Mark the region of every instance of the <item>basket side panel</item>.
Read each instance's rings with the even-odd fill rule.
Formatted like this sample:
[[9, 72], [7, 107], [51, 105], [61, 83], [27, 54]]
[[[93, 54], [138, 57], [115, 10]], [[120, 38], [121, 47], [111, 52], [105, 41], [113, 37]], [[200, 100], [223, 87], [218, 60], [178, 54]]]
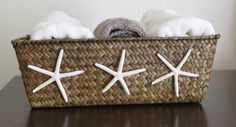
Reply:
[[[210, 39], [198, 39], [155, 40], [124, 40], [120, 39], [109, 41], [104, 41], [94, 40], [83, 42], [85, 41], [78, 41], [46, 43], [29, 43], [16, 46], [15, 48], [27, 94], [30, 102], [33, 107], [54, 107], [73, 106], [96, 105], [129, 104], [171, 103], [178, 102], [200, 102], [206, 93], [208, 87], [216, 46], [217, 39], [212, 38]], [[65, 103], [54, 83], [33, 94], [32, 90], [44, 81], [46, 81], [49, 77], [26, 68], [29, 64], [53, 71], [60, 49], [64, 49], [63, 61], [60, 72], [66, 72], [78, 70], [83, 70], [86, 72], [81, 75], [62, 79], [62, 83], [65, 89], [69, 99], [69, 103]], [[147, 71], [130, 77], [126, 77], [125, 80], [132, 95], [127, 95], [120, 86], [119, 81], [110, 89], [106, 93], [102, 93], [102, 90], [113, 77], [107, 73], [94, 66], [95, 63], [100, 63], [116, 71], [118, 65], [122, 49], [126, 49], [126, 55], [124, 67], [124, 71], [134, 70], [140, 68], [146, 68]], [[151, 85], [152, 81], [165, 74], [171, 72], [158, 57], [157, 54], [159, 53], [168, 60], [171, 64], [175, 66], [178, 64], [189, 49], [192, 49], [192, 53], [182, 68], [183, 72], [184, 71], [200, 74], [200, 77], [194, 78], [179, 76], [180, 96], [176, 98], [174, 91], [173, 78], [167, 79], [155, 85]]]

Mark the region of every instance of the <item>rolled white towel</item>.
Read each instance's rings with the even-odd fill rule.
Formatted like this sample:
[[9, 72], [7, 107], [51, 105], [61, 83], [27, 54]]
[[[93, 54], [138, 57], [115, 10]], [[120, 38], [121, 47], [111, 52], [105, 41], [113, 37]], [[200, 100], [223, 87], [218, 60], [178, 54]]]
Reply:
[[210, 35], [214, 35], [215, 31], [211, 23], [207, 21], [206, 20], [191, 16], [183, 15], [169, 9], [163, 9], [161, 10], [150, 10], [145, 13], [144, 14], [142, 18], [141, 22], [144, 27], [147, 36], [152, 37], [164, 37], [183, 36], [195, 36]]
[[72, 39], [89, 38], [93, 38], [94, 36], [92, 32], [87, 28], [82, 26], [78, 20], [74, 18], [69, 16], [65, 13], [60, 11], [53, 11], [55, 12], [51, 12], [43, 21], [36, 25], [32, 34], [31, 35], [31, 40], [36, 40], [51, 39], [55, 38], [56, 39], [70, 38]]

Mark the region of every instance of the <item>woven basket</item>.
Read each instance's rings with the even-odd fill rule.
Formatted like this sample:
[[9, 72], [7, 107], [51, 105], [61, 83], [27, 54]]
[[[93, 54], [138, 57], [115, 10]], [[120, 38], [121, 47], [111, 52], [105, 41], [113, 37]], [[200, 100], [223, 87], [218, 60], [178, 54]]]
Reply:
[[[77, 106], [97, 105], [142, 104], [165, 103], [170, 103], [201, 102], [207, 91], [208, 85], [210, 78], [217, 41], [220, 35], [212, 36], [167, 38], [137, 38], [115, 39], [77, 39], [79, 40], [68, 39], [56, 40], [58, 39], [34, 41], [29, 39], [29, 35], [12, 41], [13, 46], [15, 49], [25, 88], [28, 99], [32, 107], [54, 107]], [[45, 75], [34, 71], [26, 67], [30, 64], [50, 71], [54, 71], [55, 66], [60, 49], [65, 49], [60, 72], [68, 72], [78, 70], [83, 70], [86, 72], [78, 76], [63, 78], [61, 81], [68, 97], [69, 101], [65, 102], [58, 89], [55, 82], [35, 93], [32, 92], [33, 89], [43, 82], [50, 78]], [[131, 95], [126, 94], [118, 82], [106, 92], [102, 94], [102, 90], [113, 77], [109, 74], [95, 66], [94, 63], [100, 63], [116, 71], [119, 61], [122, 49], [126, 49], [126, 53], [124, 65], [124, 71], [134, 70], [140, 68], [146, 68], [146, 71], [133, 76], [124, 78], [130, 91]], [[189, 49], [193, 49], [191, 54], [181, 70], [199, 74], [198, 78], [179, 76], [179, 97], [175, 97], [174, 83], [172, 77], [164, 80], [155, 85], [151, 85], [151, 82], [163, 75], [172, 71], [157, 57], [158, 53], [165, 57], [174, 67], [180, 62]]]

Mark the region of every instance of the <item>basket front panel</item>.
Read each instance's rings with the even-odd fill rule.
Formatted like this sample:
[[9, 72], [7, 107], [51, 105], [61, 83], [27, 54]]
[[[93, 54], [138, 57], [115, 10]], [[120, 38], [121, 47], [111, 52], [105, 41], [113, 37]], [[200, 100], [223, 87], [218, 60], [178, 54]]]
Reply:
[[[126, 40], [118, 39], [116, 40], [109, 40], [69, 41], [48, 43], [44, 42], [30, 43], [18, 45], [15, 48], [27, 95], [32, 106], [35, 107], [54, 107], [73, 106], [96, 105], [129, 104], [140, 104], [163, 103], [186, 102], [200, 102], [206, 93], [207, 89], [216, 48], [216, 39], [190, 39], [152, 40], [154, 39]], [[67, 94], [69, 102], [65, 103], [55, 83], [53, 83], [33, 94], [32, 90], [40, 84], [49, 78], [42, 74], [31, 70], [27, 68], [29, 64], [43, 68], [47, 70], [53, 71], [60, 49], [64, 49], [64, 55], [60, 72], [66, 72], [78, 70], [83, 70], [86, 72], [78, 76], [65, 78], [61, 80]], [[123, 71], [127, 71], [142, 68], [147, 68], [146, 72], [124, 78], [130, 91], [131, 95], [126, 94], [118, 82], [105, 93], [102, 93], [102, 89], [108, 84], [113, 77], [109, 74], [95, 66], [94, 63], [100, 63], [116, 71], [119, 61], [122, 49], [126, 50], [125, 62]], [[183, 71], [195, 73], [200, 75], [200, 77], [195, 78], [180, 76], [179, 78], [180, 96], [176, 98], [174, 91], [173, 77], [151, 86], [151, 82], [163, 75], [171, 72], [157, 56], [158, 53], [167, 59], [172, 65], [176, 66], [181, 60], [189, 49], [193, 49], [190, 56], [182, 68]]]

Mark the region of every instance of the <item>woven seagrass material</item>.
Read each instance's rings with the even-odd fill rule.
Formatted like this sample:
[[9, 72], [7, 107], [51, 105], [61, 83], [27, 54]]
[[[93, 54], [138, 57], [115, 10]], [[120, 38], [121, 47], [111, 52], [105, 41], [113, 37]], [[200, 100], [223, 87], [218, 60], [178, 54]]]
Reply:
[[[29, 40], [29, 36], [11, 41], [15, 49], [27, 96], [32, 107], [55, 107], [74, 106], [97, 105], [130, 104], [142, 104], [188, 102], [201, 102], [207, 91], [209, 81], [217, 42], [219, 35], [214, 36], [196, 37], [168, 38], [137, 38], [115, 39], [99, 39], [77, 40], [68, 39], [58, 40], [43, 40], [37, 41]], [[31, 64], [53, 72], [60, 49], [64, 49], [64, 55], [60, 72], [66, 72], [78, 70], [83, 70], [86, 72], [78, 76], [64, 78], [61, 80], [67, 94], [69, 100], [68, 104], [64, 101], [55, 83], [48, 86], [35, 93], [31, 91], [40, 84], [48, 79], [49, 77], [26, 67]], [[109, 74], [98, 68], [93, 64], [100, 63], [116, 71], [118, 65], [122, 49], [126, 49], [126, 54], [124, 66], [124, 71], [127, 71], [140, 68], [146, 68], [147, 71], [124, 79], [126, 82], [130, 91], [131, 95], [126, 94], [118, 82], [105, 93], [102, 93], [102, 90], [113, 77]], [[171, 71], [162, 62], [157, 55], [159, 53], [169, 61], [173, 65], [177, 65], [181, 60], [189, 49], [192, 49], [192, 53], [182, 68], [183, 71], [185, 71], [199, 74], [201, 77], [195, 78], [180, 76], [179, 78], [180, 94], [179, 98], [175, 96], [173, 78], [169, 78], [155, 85], [151, 85], [150, 82]]]
[[107, 38], [123, 38], [140, 37], [144, 37], [145, 35], [144, 29], [142, 27], [137, 21], [124, 18], [110, 18], [112, 19], [108, 19], [102, 22], [95, 28], [94, 33], [95, 37], [100, 39]]

